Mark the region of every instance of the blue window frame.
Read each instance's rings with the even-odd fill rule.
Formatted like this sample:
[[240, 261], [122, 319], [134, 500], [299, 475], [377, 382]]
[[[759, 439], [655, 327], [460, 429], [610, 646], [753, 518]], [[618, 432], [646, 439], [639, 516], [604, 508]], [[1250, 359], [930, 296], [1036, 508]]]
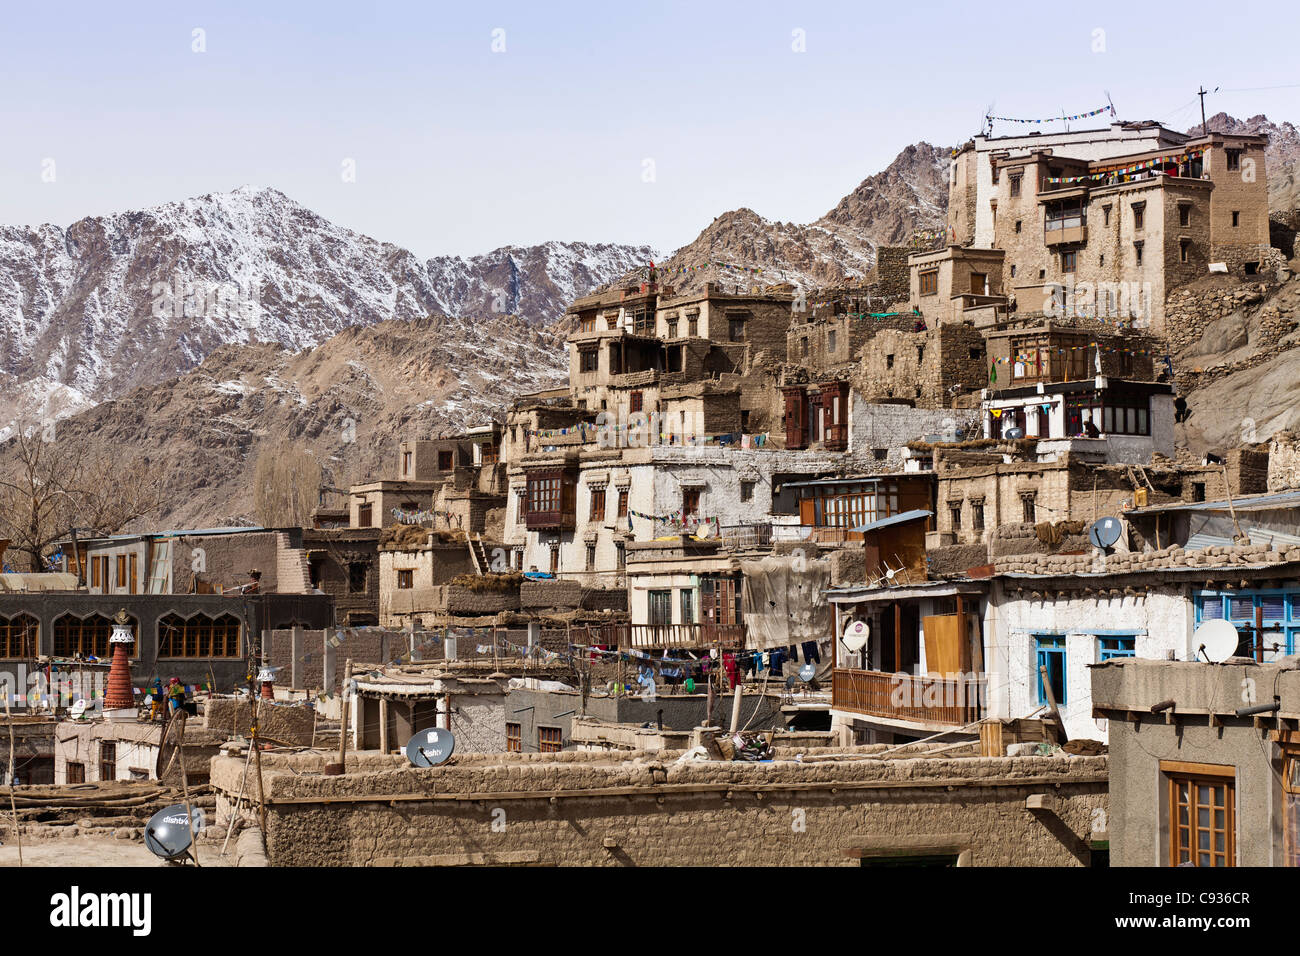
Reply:
[[1136, 636], [1106, 636], [1098, 638], [1099, 644], [1099, 660], [1103, 662], [1117, 658], [1130, 658], [1136, 656]]
[[1265, 660], [1271, 660], [1278, 656], [1294, 654], [1300, 645], [1300, 590], [1264, 590], [1204, 591], [1195, 594], [1195, 622], [1197, 626], [1208, 620], [1225, 619], [1234, 624], [1241, 634], [1242, 645], [1238, 653], [1253, 654], [1253, 641], [1257, 607], [1262, 610], [1264, 653]]
[[1035, 635], [1036, 658], [1035, 668], [1038, 704], [1048, 705], [1049, 701], [1045, 692], [1041, 667], [1046, 667], [1047, 677], [1058, 707], [1067, 704], [1066, 689], [1066, 638], [1061, 635], [1041, 635]]

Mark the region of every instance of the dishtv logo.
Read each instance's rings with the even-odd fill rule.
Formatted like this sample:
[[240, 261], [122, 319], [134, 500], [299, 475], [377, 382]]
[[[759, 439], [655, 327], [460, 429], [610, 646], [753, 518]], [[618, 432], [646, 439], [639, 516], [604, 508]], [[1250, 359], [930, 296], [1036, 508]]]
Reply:
[[151, 931], [151, 893], [82, 893], [75, 884], [68, 893], [56, 893], [51, 898], [50, 925], [57, 928], [130, 928], [136, 937], [148, 936]]

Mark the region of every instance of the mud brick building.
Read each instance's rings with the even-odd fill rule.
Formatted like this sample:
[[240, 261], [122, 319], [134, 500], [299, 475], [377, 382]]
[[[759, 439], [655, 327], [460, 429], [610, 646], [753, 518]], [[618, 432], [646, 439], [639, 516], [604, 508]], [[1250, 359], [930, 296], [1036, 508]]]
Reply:
[[950, 408], [959, 394], [980, 389], [988, 380], [989, 367], [984, 337], [973, 325], [948, 324], [917, 331], [883, 329], [876, 333], [850, 378], [855, 388], [869, 400], [908, 399], [920, 408]]
[[303, 546], [307, 558], [311, 587], [333, 597], [337, 625], [342, 626], [378, 625], [379, 621], [380, 567], [378, 546], [381, 532], [378, 528], [303, 529]]
[[63, 542], [62, 569], [76, 575], [92, 594], [133, 594], [218, 593], [252, 589], [251, 571], [259, 571], [256, 590], [263, 592], [303, 594], [310, 590], [310, 580], [303, 551], [303, 530], [297, 528], [275, 529], [232, 527], [107, 536]]
[[979, 136], [955, 151], [949, 183], [949, 234], [953, 245], [943, 253], [913, 257], [913, 305], [949, 321], [951, 296], [941, 296], [929, 310], [923, 303], [933, 289], [964, 290], [969, 256], [1002, 253], [1001, 302], [974, 303], [1006, 310], [1048, 311], [1058, 289], [1079, 290], [1076, 314], [1100, 315], [1165, 331], [1165, 301], [1172, 292], [1206, 274], [1214, 262], [1243, 279], [1277, 268], [1282, 256], [1270, 246], [1263, 136], [1213, 133], [1194, 137], [1145, 122], [1112, 124], [1108, 129], [1001, 137]]
[[[604, 753], [467, 754], [453, 765], [412, 771], [403, 757], [366, 754], [350, 757], [346, 775], [322, 777], [323, 756], [262, 756], [267, 817], [266, 846], [271, 865], [352, 866], [406, 864], [445, 865], [786, 865], [859, 866], [913, 864], [973, 866], [1004, 865], [1088, 866], [1105, 836], [1093, 823], [1106, 808], [1106, 757], [1047, 757], [852, 759], [872, 750], [858, 747], [843, 760], [796, 763], [788, 750], [771, 764], [700, 761], [673, 764], [674, 752], [664, 753], [662, 762], [621, 762]], [[229, 811], [238, 792], [243, 760], [219, 756], [212, 764], [219, 815]], [[256, 808], [260, 795], [254, 785], [249, 807]]]

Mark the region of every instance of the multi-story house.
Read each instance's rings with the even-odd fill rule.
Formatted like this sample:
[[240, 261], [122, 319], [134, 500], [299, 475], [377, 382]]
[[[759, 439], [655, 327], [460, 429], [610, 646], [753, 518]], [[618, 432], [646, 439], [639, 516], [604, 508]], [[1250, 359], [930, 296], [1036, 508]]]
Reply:
[[1281, 261], [1269, 244], [1267, 181], [1264, 166], [1265, 136], [1213, 133], [1192, 137], [1149, 123], [1117, 123], [1104, 130], [993, 138], [978, 136], [954, 153], [949, 181], [949, 248], [912, 257], [911, 304], [936, 321], [970, 320], [980, 326], [995, 323], [1019, 311], [1071, 317], [1097, 317], [1163, 330], [1167, 294], [1216, 268], [1247, 278]]

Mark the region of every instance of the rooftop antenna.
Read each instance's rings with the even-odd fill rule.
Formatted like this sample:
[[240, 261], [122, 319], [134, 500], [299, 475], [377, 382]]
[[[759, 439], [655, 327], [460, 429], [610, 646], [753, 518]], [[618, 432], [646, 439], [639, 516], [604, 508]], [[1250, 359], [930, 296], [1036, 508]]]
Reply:
[[1106, 96], [1112, 120], [1117, 119], [1117, 113], [1110, 94], [1108, 90], [1103, 91]]

